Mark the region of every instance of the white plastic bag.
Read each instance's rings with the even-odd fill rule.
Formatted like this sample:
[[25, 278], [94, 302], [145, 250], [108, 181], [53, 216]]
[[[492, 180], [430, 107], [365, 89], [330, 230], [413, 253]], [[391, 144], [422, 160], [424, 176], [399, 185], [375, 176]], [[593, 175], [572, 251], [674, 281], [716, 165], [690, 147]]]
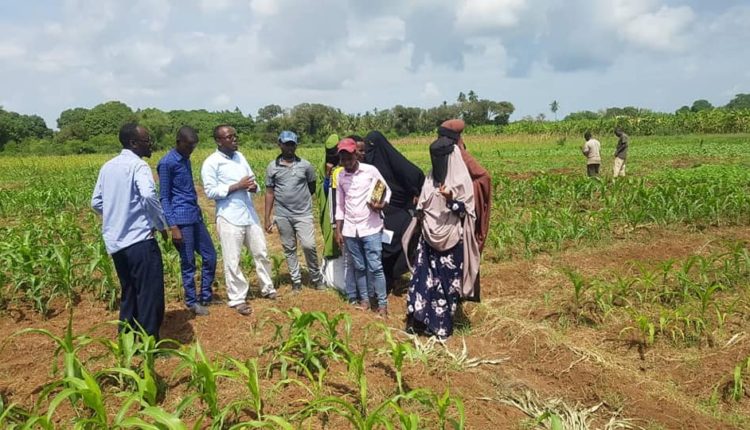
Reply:
[[332, 260], [327, 258], [323, 260], [322, 273], [327, 286], [336, 290], [345, 295], [346, 293], [346, 270], [345, 257], [341, 256]]

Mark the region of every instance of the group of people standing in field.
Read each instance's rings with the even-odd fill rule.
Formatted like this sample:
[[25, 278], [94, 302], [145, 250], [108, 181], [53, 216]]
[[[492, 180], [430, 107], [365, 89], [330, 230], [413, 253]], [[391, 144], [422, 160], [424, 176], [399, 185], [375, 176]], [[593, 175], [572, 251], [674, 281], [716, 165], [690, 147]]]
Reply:
[[[238, 148], [237, 133], [229, 124], [214, 127], [213, 136], [217, 149], [201, 165], [202, 190], [216, 205], [216, 227], [222, 252], [228, 306], [245, 316], [253, 312], [247, 301], [249, 286], [241, 268], [241, 252], [244, 244], [252, 256], [262, 297], [274, 301], [278, 295], [273, 282], [265, 235], [277, 228], [291, 277], [292, 292], [299, 292], [303, 286], [296, 245], [301, 244], [313, 289], [337, 288], [356, 309], [372, 309], [383, 317], [388, 315], [388, 294], [399, 277], [411, 271], [407, 295], [407, 330], [445, 338], [452, 334], [454, 316], [460, 299], [479, 300], [479, 259], [488, 232], [491, 183], [489, 173], [467, 152], [461, 136], [464, 126], [463, 120], [448, 120], [438, 128], [438, 137], [429, 147], [431, 167], [427, 177], [376, 130], [365, 136], [329, 137], [325, 145], [325, 159], [319, 176], [312, 164], [296, 155], [297, 134], [284, 130], [277, 139], [281, 154], [266, 167], [264, 222], [262, 226], [251, 196], [260, 190], [254, 172]], [[112, 257], [121, 286], [120, 318], [124, 327], [140, 325], [147, 333], [158, 338], [164, 315], [164, 282], [161, 252], [154, 236], [158, 230], [165, 240], [170, 236], [179, 254], [186, 306], [195, 316], [207, 315], [209, 306], [223, 303], [212, 294], [218, 256], [198, 202], [190, 158], [199, 141], [196, 131], [186, 125], [177, 131], [175, 147], [158, 162], [159, 191], [144, 157], [150, 157], [154, 145], [146, 128], [135, 124], [125, 124], [118, 133], [123, 151], [101, 168], [92, 198], [92, 208], [103, 216], [102, 232], [107, 251]], [[323, 260], [321, 266], [316, 245], [312, 197], [317, 193], [320, 210], [319, 224], [323, 238]], [[196, 286], [196, 253], [202, 257], [200, 287]]]
[[[590, 177], [598, 177], [600, 172], [601, 160], [601, 144], [597, 139], [593, 138], [591, 131], [585, 131], [584, 136], [585, 142], [581, 149], [583, 154], [586, 158], [587, 164], [587, 175]], [[613, 168], [613, 177], [625, 177], [625, 166], [629, 143], [629, 138], [620, 127], [614, 129], [614, 133], [618, 138], [618, 142], [615, 150]]]

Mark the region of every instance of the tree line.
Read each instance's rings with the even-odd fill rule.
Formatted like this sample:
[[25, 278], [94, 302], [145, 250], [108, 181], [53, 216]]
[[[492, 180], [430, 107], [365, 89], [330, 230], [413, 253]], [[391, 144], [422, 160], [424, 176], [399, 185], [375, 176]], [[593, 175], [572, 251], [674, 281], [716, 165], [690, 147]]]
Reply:
[[[508, 122], [515, 109], [511, 102], [482, 99], [473, 91], [459, 93], [454, 103], [445, 103], [429, 108], [400, 106], [354, 114], [346, 113], [335, 107], [314, 103], [302, 103], [288, 109], [272, 104], [260, 108], [255, 116], [243, 113], [239, 108], [224, 111], [190, 110], [163, 111], [157, 108], [133, 109], [120, 101], [110, 101], [91, 108], [71, 108], [62, 112], [57, 120], [57, 132], [50, 129], [39, 115], [25, 115], [0, 109], [0, 151], [12, 154], [57, 154], [110, 152], [118, 150], [117, 132], [123, 123], [135, 121], [147, 127], [159, 148], [171, 147], [175, 132], [181, 125], [190, 125], [198, 130], [201, 140], [210, 140], [214, 125], [225, 123], [235, 127], [243, 144], [252, 147], [266, 147], [274, 144], [279, 131], [287, 129], [295, 131], [304, 144], [320, 143], [330, 134], [365, 133], [376, 128], [390, 137], [431, 133], [446, 119], [461, 117], [467, 122], [469, 133], [581, 133], [586, 130], [609, 132], [614, 125], [624, 125], [631, 134], [652, 134], [750, 132], [750, 94], [738, 94], [725, 106], [716, 108], [704, 100], [696, 100], [691, 107], [684, 106], [673, 114], [659, 113], [635, 107], [611, 107], [598, 112], [582, 111], [569, 114], [562, 121], [548, 121], [543, 114], [513, 122]], [[556, 116], [560, 103], [555, 101], [549, 106]]]
[[255, 116], [244, 113], [239, 109], [212, 112], [205, 110], [180, 110], [164, 111], [154, 108], [134, 110], [121, 101], [111, 101], [100, 104], [90, 109], [78, 107], [62, 111], [57, 121], [57, 132], [48, 128], [41, 117], [34, 115], [22, 115], [0, 109], [0, 151], [11, 153], [88, 153], [116, 150], [120, 146], [117, 140], [117, 132], [123, 123], [135, 121], [149, 129], [158, 147], [172, 146], [175, 131], [183, 125], [190, 125], [197, 129], [202, 140], [210, 139], [214, 125], [225, 123], [234, 126], [243, 144], [258, 147], [274, 145], [280, 130], [294, 130], [305, 144], [322, 142], [330, 133], [363, 133], [376, 128], [391, 136], [403, 136], [413, 133], [432, 133], [443, 120], [461, 116], [470, 125], [505, 125], [515, 109], [511, 102], [482, 99], [473, 91], [460, 93], [455, 103], [444, 102], [438, 106], [426, 109], [399, 105], [383, 110], [374, 109], [364, 113], [350, 114], [328, 105], [313, 103], [301, 103], [289, 109], [273, 104], [260, 108]]

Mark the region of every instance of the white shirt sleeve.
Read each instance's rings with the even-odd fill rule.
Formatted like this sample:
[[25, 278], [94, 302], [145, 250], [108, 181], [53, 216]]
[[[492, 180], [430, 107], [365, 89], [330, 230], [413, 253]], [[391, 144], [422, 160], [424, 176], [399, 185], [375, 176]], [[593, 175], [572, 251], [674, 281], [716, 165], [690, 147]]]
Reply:
[[213, 156], [209, 156], [204, 162], [201, 169], [201, 178], [203, 185], [204, 191], [207, 197], [212, 200], [218, 200], [226, 198], [229, 192], [229, 184], [221, 184], [218, 175], [218, 166], [217, 166]]
[[100, 173], [95, 186], [94, 189], [91, 201], [91, 206], [94, 211], [100, 215], [102, 215], [103, 211], [103, 201], [102, 194], [101, 177], [101, 173]]

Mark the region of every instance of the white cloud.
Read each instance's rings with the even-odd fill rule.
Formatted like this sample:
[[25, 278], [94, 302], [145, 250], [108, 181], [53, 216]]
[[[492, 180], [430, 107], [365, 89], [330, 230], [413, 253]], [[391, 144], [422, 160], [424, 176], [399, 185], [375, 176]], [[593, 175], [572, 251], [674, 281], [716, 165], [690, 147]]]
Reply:
[[279, 9], [278, 4], [276, 0], [251, 0], [250, 5], [252, 11], [257, 14], [263, 16], [268, 16], [275, 15]]
[[347, 44], [347, 48], [367, 50], [374, 49], [387, 49], [397, 43], [402, 44], [405, 38], [405, 23], [403, 19], [395, 16], [383, 16], [369, 19], [365, 21], [359, 20], [350, 20], [347, 26], [348, 39]]
[[679, 50], [685, 48], [685, 31], [692, 22], [695, 16], [691, 8], [686, 6], [674, 8], [663, 6], [656, 11], [642, 14], [635, 17], [620, 28], [621, 33], [627, 40], [645, 48], [662, 51]]
[[217, 95], [213, 98], [211, 102], [214, 107], [219, 108], [226, 108], [229, 104], [231, 101], [231, 97], [226, 94], [222, 93]]
[[656, 0], [613, 0], [609, 1], [605, 1], [601, 4], [605, 7], [602, 12], [610, 16], [617, 22], [627, 22], [632, 20], [653, 10], [654, 8], [659, 6], [659, 2]]
[[520, 15], [527, 6], [527, 0], [461, 0], [458, 4], [458, 8], [456, 16], [456, 26], [464, 31], [471, 32], [484, 29], [495, 29], [500, 28], [513, 27], [519, 24]]
[[139, 0], [135, 7], [135, 9], [141, 13], [142, 21], [149, 30], [153, 32], [158, 32], [163, 30], [167, 26], [169, 17], [171, 12], [171, 7], [170, 0]]
[[202, 11], [211, 13], [224, 11], [230, 8], [237, 3], [236, 0], [199, 0], [199, 6]]
[[70, 47], [64, 47], [40, 52], [36, 55], [31, 66], [38, 71], [48, 73], [58, 73], [78, 67], [82, 66], [86, 60], [81, 56], [80, 51]]
[[353, 113], [402, 105], [430, 107], [473, 88], [482, 98], [512, 101], [517, 108], [514, 118], [546, 111], [553, 97], [568, 111], [630, 104], [669, 111], [703, 97], [717, 105], [726, 103], [730, 92], [750, 92], [750, 45], [746, 40], [750, 8], [739, 1], [702, 3], [697, 0], [435, 0], [377, 0], [318, 0], [311, 2], [288, 0], [140, 0], [125, 2], [118, 0], [46, 0], [49, 9], [37, 19], [28, 19], [40, 9], [36, 2], [0, 2], [0, 91], [5, 109], [41, 114], [51, 125], [62, 110], [77, 106], [89, 107], [114, 98], [135, 107], [155, 107], [163, 109], [222, 109], [238, 107], [252, 113], [265, 104], [276, 103], [288, 108], [303, 102], [325, 103]]
[[54, 23], [44, 24], [43, 31], [50, 37], [58, 37], [63, 35], [65, 31], [61, 23], [56, 22]]
[[114, 20], [119, 18], [117, 12], [120, 3], [116, 0], [65, 0], [64, 5], [64, 16], [65, 22], [63, 25], [66, 37], [95, 41], [91, 39], [97, 34], [106, 29]]
[[440, 99], [441, 93], [436, 84], [432, 82], [428, 82], [424, 84], [424, 88], [421, 94], [421, 97], [430, 101]]
[[26, 51], [23, 47], [16, 44], [5, 42], [0, 41], [0, 59], [5, 60], [12, 60], [21, 57], [25, 55]]

